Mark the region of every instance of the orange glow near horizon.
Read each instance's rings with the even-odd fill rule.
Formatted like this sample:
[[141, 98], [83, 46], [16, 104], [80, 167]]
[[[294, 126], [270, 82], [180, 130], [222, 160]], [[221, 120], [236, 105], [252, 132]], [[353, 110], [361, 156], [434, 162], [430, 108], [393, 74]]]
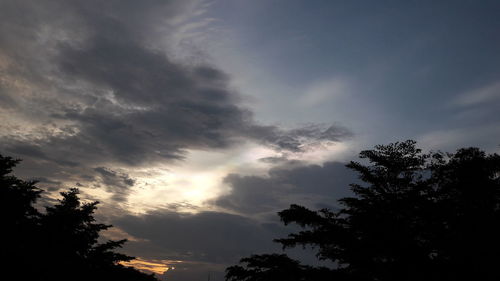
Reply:
[[141, 271], [150, 272], [156, 274], [161, 275], [170, 270], [174, 270], [176, 264], [182, 263], [182, 261], [174, 260], [146, 260], [139, 258], [126, 262], [124, 261], [118, 263], [124, 266], [132, 267]]

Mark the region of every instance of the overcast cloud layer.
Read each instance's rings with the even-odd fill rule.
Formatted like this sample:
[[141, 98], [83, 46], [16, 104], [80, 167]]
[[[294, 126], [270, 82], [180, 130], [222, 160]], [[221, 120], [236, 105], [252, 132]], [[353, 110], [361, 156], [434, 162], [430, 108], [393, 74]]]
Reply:
[[74, 171], [78, 168], [102, 177], [109, 184], [110, 175], [102, 173], [113, 163], [130, 166], [183, 159], [187, 149], [223, 149], [243, 141], [253, 141], [280, 151], [303, 151], [320, 142], [336, 142], [350, 134], [346, 129], [329, 126], [309, 125], [302, 128], [288, 130], [274, 126], [257, 124], [251, 111], [239, 105], [240, 96], [228, 84], [229, 76], [213, 66], [204, 64], [185, 64], [170, 60], [156, 37], [167, 37], [175, 31], [175, 22], [181, 20], [177, 15], [189, 13], [196, 1], [2, 1], [2, 37], [0, 42], [2, 81], [2, 117], [10, 121], [2, 125], [2, 151]]
[[[348, 185], [358, 179], [342, 162], [353, 158], [361, 150], [377, 144], [414, 138], [425, 148], [452, 150], [461, 146], [476, 145], [491, 151], [498, 150], [500, 142], [500, 36], [500, 4], [496, 1], [346, 1], [124, 0], [0, 0], [0, 153], [24, 159], [16, 175], [38, 180], [51, 196], [66, 188], [78, 186], [86, 199], [101, 200], [98, 218], [117, 227], [106, 236], [113, 239], [128, 237], [130, 241], [124, 250], [145, 260], [177, 267], [161, 277], [174, 281], [203, 280], [211, 272], [212, 280], [223, 280], [223, 269], [246, 255], [280, 250], [270, 241], [292, 231], [279, 223], [276, 212], [295, 202], [313, 208], [337, 208], [337, 198], [350, 195]], [[307, 261], [308, 254], [292, 253]]]

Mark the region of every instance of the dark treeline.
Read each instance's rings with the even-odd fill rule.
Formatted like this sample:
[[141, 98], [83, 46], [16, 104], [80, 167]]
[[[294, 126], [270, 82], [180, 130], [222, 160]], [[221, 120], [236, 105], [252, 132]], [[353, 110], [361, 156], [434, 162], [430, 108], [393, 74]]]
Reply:
[[121, 247], [125, 240], [102, 243], [98, 243], [99, 232], [112, 226], [95, 222], [93, 215], [96, 208], [97, 202], [87, 203], [81, 203], [78, 197], [78, 190], [74, 189], [61, 193], [62, 198], [57, 205], [46, 207], [45, 212], [39, 212], [34, 206], [37, 200], [41, 197], [42, 190], [37, 187], [35, 181], [24, 181], [10, 174], [19, 161], [8, 157], [0, 156], [0, 194], [1, 240], [2, 246], [0, 251], [3, 280], [58, 281], [79, 280], [90, 280], [153, 281], [158, 280], [152, 275], [147, 275], [129, 267], [122, 266], [118, 262], [132, 260], [132, 257], [115, 252], [116, 248]]
[[339, 200], [341, 208], [335, 211], [327, 209], [315, 211], [294, 204], [278, 214], [284, 224], [296, 224], [303, 229], [284, 238], [275, 240], [285, 248], [300, 246], [311, 246], [316, 249], [318, 259], [330, 261], [336, 265], [331, 268], [307, 266], [282, 254], [255, 255], [242, 259], [239, 265], [228, 267], [225, 278], [229, 281], [266, 281], [285, 280], [290, 281], [309, 280], [389, 281], [500, 280], [500, 156], [496, 154], [489, 155], [476, 148], [461, 149], [454, 153], [422, 153], [413, 140], [381, 146], [360, 153], [361, 162], [351, 162], [346, 166], [357, 172], [363, 184], [351, 184], [354, 196]]

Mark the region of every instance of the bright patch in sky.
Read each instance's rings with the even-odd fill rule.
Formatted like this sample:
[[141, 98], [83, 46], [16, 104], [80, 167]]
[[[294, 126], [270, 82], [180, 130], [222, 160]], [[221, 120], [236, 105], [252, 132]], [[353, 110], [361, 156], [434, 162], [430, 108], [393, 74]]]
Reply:
[[146, 260], [138, 258], [131, 261], [125, 262], [121, 262], [119, 263], [125, 266], [130, 266], [145, 272], [149, 273], [153, 273], [161, 275], [170, 270], [174, 270], [176, 265], [183, 262], [182, 261], [168, 260]]

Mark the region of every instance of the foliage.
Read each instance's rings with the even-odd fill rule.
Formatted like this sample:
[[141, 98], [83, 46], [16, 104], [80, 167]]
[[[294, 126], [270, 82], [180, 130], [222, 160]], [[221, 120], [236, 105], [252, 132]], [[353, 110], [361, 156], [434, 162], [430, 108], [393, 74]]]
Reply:
[[112, 226], [95, 222], [93, 215], [99, 202], [81, 203], [78, 197], [78, 189], [73, 189], [61, 193], [62, 198], [57, 205], [47, 207], [44, 213], [39, 212], [34, 206], [42, 191], [36, 187], [36, 181], [24, 181], [10, 174], [19, 161], [0, 155], [0, 217], [3, 224], [1, 235], [3, 245], [1, 253], [3, 274], [7, 276], [15, 276], [15, 280], [49, 281], [68, 280], [120, 280], [153, 281], [157, 279], [152, 276], [142, 273], [132, 268], [128, 268], [119, 264], [120, 261], [130, 261], [132, 257], [115, 252], [115, 249], [121, 247], [126, 240], [98, 243], [99, 232]]
[[246, 264], [246, 268], [238, 265], [234, 266], [228, 268], [226, 278], [230, 280], [258, 281], [263, 280], [284, 280], [291, 281], [314, 280], [320, 281], [323, 280], [330, 280], [334, 275], [326, 268], [316, 268], [309, 266], [301, 265], [299, 262], [292, 259], [283, 254], [268, 254], [264, 255], [254, 255], [248, 258], [241, 259], [241, 262]]
[[[362, 151], [359, 156], [365, 163], [351, 162], [346, 166], [357, 172], [364, 185], [352, 184], [351, 188], [355, 196], [341, 199], [342, 208], [337, 211], [325, 209], [313, 211], [301, 206], [295, 205], [279, 213], [282, 221], [286, 224], [294, 223], [302, 227], [302, 231], [291, 234], [285, 238], [275, 240], [286, 248], [309, 245], [316, 248], [319, 259], [332, 261], [339, 266], [328, 271], [339, 280], [399, 280], [500, 280], [500, 272], [497, 268], [500, 262], [500, 156], [496, 154], [488, 155], [476, 148], [461, 149], [452, 154], [438, 153], [423, 154], [414, 141], [379, 145], [373, 150]], [[242, 260], [248, 267], [237, 266], [228, 268], [226, 278], [231, 281], [244, 280], [278, 280], [265, 277], [254, 279], [247, 277], [272, 266], [268, 264], [252, 266], [253, 262], [266, 256], [254, 256]], [[304, 271], [303, 266], [296, 262], [293, 270]], [[279, 263], [274, 263], [276, 274], [280, 269]], [[307, 278], [302, 280], [318, 280], [318, 278]]]

